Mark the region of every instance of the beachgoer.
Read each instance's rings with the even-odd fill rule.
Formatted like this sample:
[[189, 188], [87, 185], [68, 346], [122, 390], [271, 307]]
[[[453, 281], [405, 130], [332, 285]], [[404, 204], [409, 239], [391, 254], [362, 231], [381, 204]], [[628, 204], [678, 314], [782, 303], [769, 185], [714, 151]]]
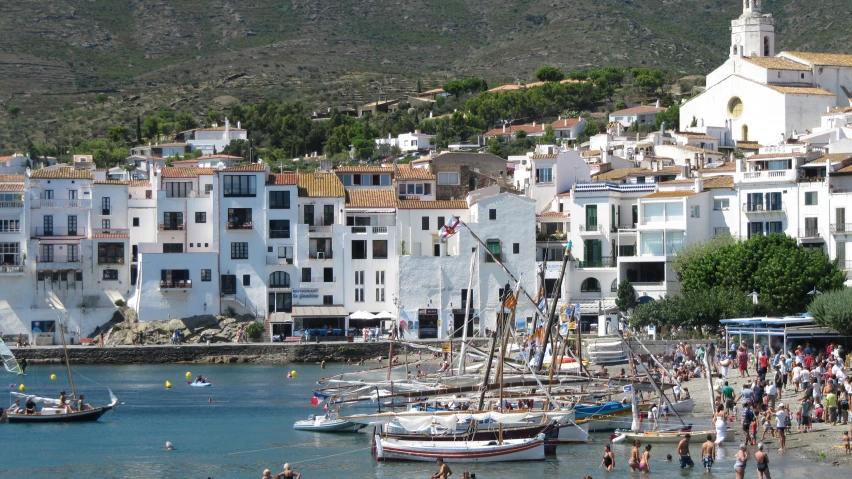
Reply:
[[599, 467], [604, 467], [608, 471], [613, 471], [615, 467], [614, 462], [614, 455], [611, 449], [610, 445], [607, 445], [606, 444], [602, 462]]
[[650, 473], [650, 452], [652, 448], [652, 444], [647, 444], [641, 458], [639, 466], [639, 470], [647, 474]]
[[25, 404], [26, 411], [26, 415], [35, 415], [36, 413], [36, 405], [34, 401], [30, 398], [28, 397]]
[[769, 471], [769, 461], [767, 453], [763, 451], [764, 447], [763, 442], [758, 445], [758, 450], [755, 454], [755, 458], [758, 472], [759, 479], [772, 479]]
[[275, 476], [275, 479], [283, 479], [285, 478], [300, 479], [301, 475], [297, 472], [290, 469], [290, 464], [286, 462], [283, 466], [283, 471]]
[[442, 460], [444, 459], [438, 457], [436, 461], [439, 467], [439, 471], [430, 477], [433, 479], [448, 479], [452, 472], [447, 464]]
[[272, 479], [271, 472], [269, 469], [265, 469], [263, 472], [263, 474], [262, 479]]
[[780, 447], [779, 451], [784, 451], [786, 447], [786, 432], [787, 424], [789, 420], [789, 412], [787, 409], [785, 404], [781, 403], [779, 406], [779, 410], [775, 412], [776, 420], [776, 427], [779, 434], [780, 442]]
[[170, 451], [174, 450], [173, 444], [171, 442], [167, 441], [166, 444], [166, 450]]
[[710, 472], [716, 457], [716, 450], [712, 435], [708, 434], [707, 439], [703, 445], [701, 451], [702, 457], [702, 461], [703, 465], [708, 473]]
[[751, 424], [756, 420], [754, 413], [751, 408], [751, 403], [746, 401], [743, 405], [743, 410], [741, 414], [742, 428], [744, 435], [746, 439], [746, 444], [754, 443], [755, 439], [751, 433]]
[[633, 446], [628, 463], [631, 470], [633, 472], [640, 470], [640, 453], [639, 449], [642, 443], [638, 440], [633, 441]]
[[679, 443], [677, 447], [677, 451], [680, 461], [680, 468], [682, 469], [687, 467], [694, 468], [694, 463], [691, 457], [689, 450], [689, 443], [691, 438], [691, 434], [687, 433], [684, 437]]
[[852, 452], [852, 445], [850, 445], [850, 436], [848, 431], [844, 431], [842, 440], [842, 444], [845, 450], [845, 454], [848, 455]]
[[736, 479], [744, 479], [744, 475], [747, 464], [748, 458], [747, 445], [744, 443], [740, 445], [739, 451], [736, 454], [735, 459], [735, 463], [734, 467]]

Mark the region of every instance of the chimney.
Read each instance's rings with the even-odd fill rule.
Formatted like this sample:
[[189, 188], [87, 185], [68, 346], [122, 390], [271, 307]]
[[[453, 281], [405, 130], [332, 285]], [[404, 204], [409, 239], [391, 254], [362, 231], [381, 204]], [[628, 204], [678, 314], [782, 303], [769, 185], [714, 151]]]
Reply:
[[532, 125], [534, 128], [536, 126], [536, 122], [534, 121]]
[[661, 100], [657, 99], [655, 105], [656, 108], [660, 108], [660, 101]]
[[241, 121], [238, 120], [237, 127], [237, 129], [241, 129]]
[[736, 170], [735, 168], [736, 173], [742, 173], [743, 171], [743, 160], [739, 158], [738, 157], [735, 161], [736, 165]]
[[505, 122], [503, 123], [502, 132], [505, 133], [506, 131], [506, 126]]
[[681, 171], [681, 175], [683, 179], [687, 179], [690, 177], [689, 172], [689, 166], [687, 165], [683, 165]]
[[699, 193], [703, 192], [704, 188], [703, 187], [703, 179], [701, 176], [700, 172], [696, 172], [695, 176], [694, 185], [694, 189], [695, 193]]
[[541, 124], [542, 131], [545, 131], [545, 124]]
[[420, 134], [421, 132], [421, 130], [417, 129], [415, 129], [414, 132], [414, 134]]

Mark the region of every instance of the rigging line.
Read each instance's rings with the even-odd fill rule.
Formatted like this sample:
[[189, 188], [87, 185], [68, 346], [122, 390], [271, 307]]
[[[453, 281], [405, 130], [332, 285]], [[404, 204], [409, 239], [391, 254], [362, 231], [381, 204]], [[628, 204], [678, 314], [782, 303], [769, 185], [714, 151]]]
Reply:
[[233, 452], [228, 453], [227, 455], [234, 455], [265, 451], [279, 449], [294, 447], [305, 446], [309, 446], [314, 445], [313, 441], [308, 443], [305, 443], [288, 445], [272, 447], [254, 450], [245, 451]]
[[323, 456], [316, 458], [299, 461], [293, 462], [288, 463], [291, 464], [298, 464], [307, 462], [311, 462], [319, 460], [347, 454], [350, 454], [355, 452], [359, 452], [372, 449], [373, 446], [354, 450], [331, 455]]

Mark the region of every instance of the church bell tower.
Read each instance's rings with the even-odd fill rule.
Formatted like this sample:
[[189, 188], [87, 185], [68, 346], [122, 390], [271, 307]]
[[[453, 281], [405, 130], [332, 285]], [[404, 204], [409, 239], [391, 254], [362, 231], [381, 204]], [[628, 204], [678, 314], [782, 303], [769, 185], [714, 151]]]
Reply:
[[775, 21], [771, 14], [762, 14], [761, 0], [743, 0], [743, 12], [741, 16], [731, 22], [731, 41], [730, 56], [738, 58], [753, 56], [764, 57], [770, 57], [775, 55]]

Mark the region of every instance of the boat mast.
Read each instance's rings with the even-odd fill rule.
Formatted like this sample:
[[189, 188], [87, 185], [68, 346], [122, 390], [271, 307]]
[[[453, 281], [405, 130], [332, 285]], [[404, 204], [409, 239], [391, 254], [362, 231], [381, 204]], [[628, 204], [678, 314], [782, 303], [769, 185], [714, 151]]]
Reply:
[[71, 396], [76, 398], [75, 386], [74, 384], [73, 377], [70, 366], [70, 362], [68, 353], [67, 346], [64, 335], [64, 330], [65, 326], [62, 321], [60, 316], [59, 320], [60, 326], [60, 334], [63, 346], [64, 353], [66, 365], [69, 377], [70, 385], [72, 392]]
[[[566, 247], [561, 266], [561, 270], [553, 289], [552, 293], [554, 297], [552, 302], [549, 306], [548, 311], [546, 328], [538, 356], [536, 366], [538, 370], [542, 370], [544, 356], [547, 344], [550, 340], [551, 336], [551, 330], [553, 327], [555, 312], [558, 301], [559, 294], [563, 280], [571, 254], [571, 241], [569, 241]], [[545, 296], [547, 295], [546, 287], [544, 288]], [[555, 348], [552, 348], [552, 355], [555, 351]]]
[[465, 314], [463, 327], [462, 342], [460, 353], [459, 364], [457, 374], [462, 376], [466, 371], [465, 358], [467, 343], [467, 334], [469, 318], [472, 305], [472, 286], [474, 277], [476, 260], [478, 256], [479, 245], [478, 242], [474, 248], [474, 252], [471, 261], [469, 281], [468, 288], [466, 294]]

